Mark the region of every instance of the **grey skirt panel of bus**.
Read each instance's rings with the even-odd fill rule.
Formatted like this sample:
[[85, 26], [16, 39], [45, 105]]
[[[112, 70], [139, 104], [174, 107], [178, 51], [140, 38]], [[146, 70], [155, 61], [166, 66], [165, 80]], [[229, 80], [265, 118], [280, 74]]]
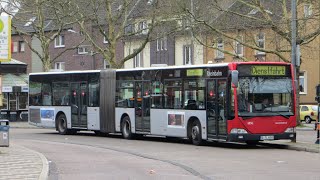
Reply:
[[41, 123], [40, 113], [40, 109], [37, 109], [29, 108], [29, 116], [30, 122], [35, 123]]
[[107, 69], [109, 70], [102, 70], [100, 76], [100, 128], [101, 132], [110, 133], [116, 132], [115, 131], [115, 98], [116, 78], [116, 71], [111, 69]]

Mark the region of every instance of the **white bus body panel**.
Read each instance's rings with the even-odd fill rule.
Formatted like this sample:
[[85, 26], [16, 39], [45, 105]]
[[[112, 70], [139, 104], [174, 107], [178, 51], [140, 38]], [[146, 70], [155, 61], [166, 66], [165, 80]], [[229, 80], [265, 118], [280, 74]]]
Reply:
[[99, 107], [87, 107], [87, 129], [90, 130], [100, 130], [100, 111]]
[[121, 132], [121, 123], [120, 125], [121, 118], [123, 114], [128, 114], [131, 122], [131, 132], [135, 133], [135, 108], [115, 108], [116, 110], [115, 118], [116, 120], [115, 119], [116, 132]]
[[[201, 125], [202, 135], [202, 139], [207, 139], [207, 135], [206, 112], [205, 110], [186, 110], [164, 109], [151, 109], [150, 114], [150, 131], [152, 135], [168, 136], [177, 137], [187, 137], [187, 128], [188, 120], [193, 116], [199, 119]], [[131, 131], [135, 134], [135, 113], [134, 108], [116, 108], [116, 132], [121, 132], [121, 127], [120, 123], [122, 114], [128, 114], [130, 118], [131, 122]], [[182, 125], [168, 125], [168, 114], [176, 114], [183, 115], [183, 120], [184, 120]]]
[[[39, 127], [54, 128], [55, 128], [55, 119], [57, 118], [57, 114], [62, 111], [65, 115], [67, 119], [67, 128], [70, 129], [71, 127], [71, 107], [67, 106], [31, 106], [30, 105], [29, 110], [35, 110], [35, 109], [39, 110], [39, 113], [40, 121], [36, 122], [33, 121], [35, 120], [29, 119], [29, 124], [31, 124]], [[52, 117], [46, 118], [48, 117], [41, 117], [41, 112], [43, 111], [53, 111], [54, 116]], [[30, 116], [29, 118], [31, 118]]]
[[[187, 137], [187, 128], [188, 120], [193, 116], [199, 119], [201, 125], [202, 135], [202, 139], [207, 139], [207, 133], [206, 128], [207, 130], [206, 117], [206, 111], [204, 110], [186, 110], [176, 109], [178, 110], [172, 109], [151, 109], [150, 113], [151, 117], [151, 123], [150, 121], [151, 127], [151, 134], [155, 135], [159, 135], [177, 137]], [[183, 123], [180, 125], [169, 125], [168, 118], [169, 113], [170, 114], [176, 114], [181, 115], [185, 118], [183, 118]]]

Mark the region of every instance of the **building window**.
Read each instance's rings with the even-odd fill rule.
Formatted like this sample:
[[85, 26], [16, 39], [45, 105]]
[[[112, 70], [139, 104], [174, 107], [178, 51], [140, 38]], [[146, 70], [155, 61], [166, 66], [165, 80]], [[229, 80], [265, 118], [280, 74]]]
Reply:
[[[265, 48], [265, 37], [264, 33], [260, 32], [257, 36], [257, 40], [256, 44], [258, 48], [263, 49]], [[256, 51], [256, 54], [265, 54], [265, 52], [260, 51]]]
[[13, 48], [12, 52], [18, 52], [18, 42], [13, 42]]
[[2, 106], [0, 106], [0, 109], [4, 110], [8, 110], [8, 93], [2, 93], [1, 95], [0, 93], [0, 98], [2, 98]]
[[65, 39], [64, 35], [60, 35], [56, 37], [55, 40], [55, 47], [65, 47]]
[[134, 68], [139, 67], [143, 67], [143, 64], [141, 54], [143, 52], [139, 52], [134, 58]]
[[299, 88], [300, 94], [307, 94], [307, 78], [305, 70], [304, 72], [300, 72], [299, 75]]
[[224, 58], [224, 52], [223, 54], [224, 47], [224, 43], [222, 39], [219, 39], [217, 43], [216, 58]]
[[78, 54], [88, 54], [89, 50], [88, 51], [88, 46], [79, 46], [78, 49]]
[[107, 36], [106, 38], [107, 35], [105, 31], [104, 32], [103, 37], [104, 35], [103, 39], [103, 43], [107, 44], [108, 42], [109, 44], [108, 40]]
[[157, 39], [157, 51], [160, 51], [167, 50], [167, 36], [160, 38]]
[[107, 60], [103, 60], [103, 69], [106, 69], [110, 68], [110, 65], [108, 61]]
[[17, 98], [16, 93], [9, 93], [9, 110], [12, 111], [16, 111], [17, 109]]
[[183, 17], [182, 21], [182, 25], [184, 29], [189, 30], [191, 26], [191, 20], [189, 18], [185, 17]]
[[19, 92], [18, 101], [18, 108], [19, 110], [23, 110], [27, 109], [28, 101], [28, 93], [21, 92], [20, 94]]
[[17, 42], [13, 42], [13, 47], [12, 52], [24, 52], [25, 50], [25, 42], [23, 41], [19, 41]]
[[56, 62], [55, 65], [55, 69], [64, 70], [65, 70], [65, 62]]
[[304, 5], [304, 15], [306, 18], [311, 16], [312, 14], [312, 8], [311, 4], [308, 4]]
[[190, 45], [186, 45], [188, 46], [184, 46], [183, 53], [184, 53], [183, 56], [184, 65], [191, 65], [192, 63], [192, 46]]
[[125, 28], [125, 34], [130, 34], [134, 33], [133, 25], [132, 24], [128, 24]]
[[146, 21], [143, 21], [139, 23], [138, 32], [140, 32], [140, 34], [147, 34], [148, 32], [148, 26]]
[[[242, 57], [243, 55], [243, 46], [239, 41], [235, 41], [235, 52], [237, 55], [238, 56]], [[238, 39], [242, 42], [243, 41], [243, 37], [242, 36], [238, 36], [237, 39]]]
[[25, 42], [23, 41], [19, 41], [19, 50], [20, 52], [24, 52], [25, 50]]

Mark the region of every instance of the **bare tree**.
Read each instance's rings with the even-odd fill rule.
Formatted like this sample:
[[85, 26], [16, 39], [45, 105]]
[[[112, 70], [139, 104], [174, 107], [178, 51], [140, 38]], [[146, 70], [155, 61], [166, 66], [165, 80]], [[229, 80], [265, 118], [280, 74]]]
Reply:
[[[223, 38], [227, 41], [225, 42], [236, 41], [242, 45], [260, 52], [263, 52], [275, 55], [285, 62], [290, 62], [291, 42], [291, 13], [290, 8], [291, 4], [291, 0], [234, 0], [229, 6], [225, 6], [222, 1], [214, 0], [208, 6], [215, 10], [217, 17], [213, 14], [199, 15], [194, 13], [191, 9], [185, 8], [183, 11], [191, 18], [194, 23], [192, 26], [194, 32], [200, 32], [207, 35], [208, 34]], [[297, 43], [301, 48], [309, 46], [307, 45], [320, 35], [320, 11], [320, 2], [317, 0], [298, 0], [298, 12], [297, 27], [298, 31], [297, 38]], [[265, 30], [268, 34], [269, 40], [275, 45], [271, 46], [261, 46], [257, 40], [257, 32], [253, 32], [260, 29]], [[198, 39], [203, 45], [214, 49], [220, 50], [217, 46], [217, 38], [212, 40], [214, 42], [209, 42]], [[245, 39], [239, 39], [239, 31], [247, 36]], [[222, 50], [225, 53], [235, 56], [237, 55], [234, 51], [229, 52]], [[249, 60], [244, 57], [241, 57], [245, 60]], [[311, 5], [309, 7], [305, 5]]]
[[[79, 1], [72, 1], [75, 8], [75, 15], [79, 27], [81, 31], [92, 45], [95, 53], [102, 55], [105, 60], [109, 63], [112, 68], [121, 68], [126, 61], [134, 57], [143, 50], [146, 45], [150, 40], [151, 36], [150, 36], [156, 23], [156, 11], [157, 1], [153, 1], [137, 0], [133, 1], [129, 0], [92, 0], [79, 3]], [[124, 57], [117, 57], [116, 55], [117, 45], [123, 41], [132, 38], [138, 38], [141, 42], [138, 49]], [[106, 43], [101, 45], [101, 39], [104, 39]], [[138, 23], [137, 28], [133, 26]]]
[[[18, 12], [14, 14], [10, 11], [6, 11], [7, 14], [12, 15], [13, 19], [12, 27], [14, 32], [20, 35], [24, 40], [33, 53], [37, 55], [42, 62], [44, 71], [49, 71], [52, 67], [52, 62], [59, 57], [65, 52], [69, 50], [75, 49], [78, 45], [72, 47], [66, 48], [62, 51], [57, 54], [50, 53], [50, 46], [60, 34], [63, 31], [76, 22], [72, 20], [73, 15], [71, 9], [72, 11], [71, 3], [67, 0], [10, 0], [8, 5], [12, 9], [18, 10]], [[37, 38], [40, 42], [41, 50], [36, 49], [32, 44], [32, 39]]]

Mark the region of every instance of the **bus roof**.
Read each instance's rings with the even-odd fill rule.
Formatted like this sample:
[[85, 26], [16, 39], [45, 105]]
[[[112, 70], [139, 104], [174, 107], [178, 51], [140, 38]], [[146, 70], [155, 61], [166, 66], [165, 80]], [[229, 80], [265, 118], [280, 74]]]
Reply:
[[[119, 72], [132, 71], [149, 70], [153, 70], [172, 69], [180, 69], [197, 68], [216, 67], [226, 67], [226, 66], [234, 64], [234, 65], [247, 64], [247, 65], [252, 64], [280, 65], [290, 65], [290, 63], [280, 62], [232, 62], [230, 63], [225, 63], [209, 64], [189, 65], [170, 66], [148, 67], [135, 68], [125, 69], [117, 69], [115, 70]], [[30, 73], [30, 75], [35, 75], [54, 74], [64, 74], [83, 73], [97, 73], [101, 71], [102, 70], [86, 70], [80, 71], [82, 70], [77, 70], [75, 71], [60, 71], [44, 72]]]

